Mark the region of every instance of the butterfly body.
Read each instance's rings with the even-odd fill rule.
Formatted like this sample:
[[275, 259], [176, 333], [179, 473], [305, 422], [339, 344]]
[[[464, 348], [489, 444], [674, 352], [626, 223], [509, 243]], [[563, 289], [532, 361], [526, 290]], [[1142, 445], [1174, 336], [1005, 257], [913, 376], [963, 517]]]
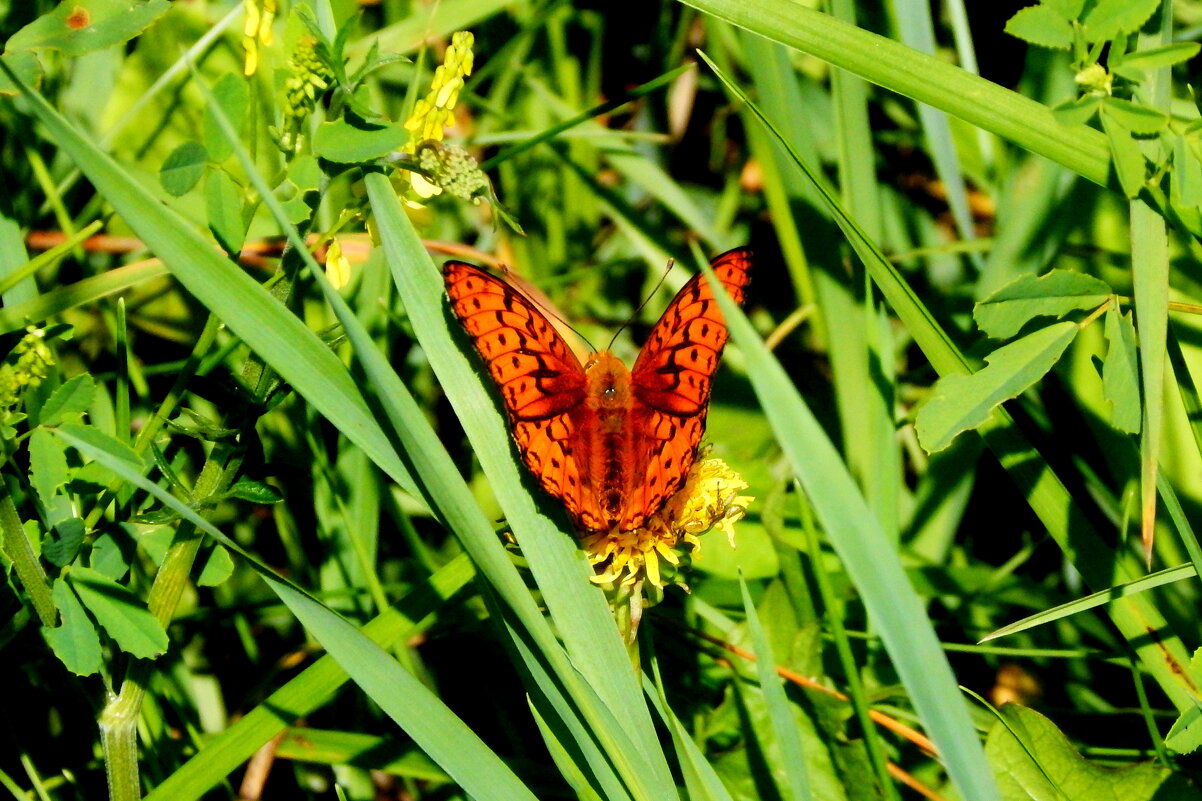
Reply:
[[[703, 434], [711, 381], [726, 339], [726, 329], [705, 276], [695, 276], [678, 294], [654, 328], [631, 369], [609, 351], [598, 351], [582, 364], [543, 314], [513, 287], [471, 265], [454, 261], [444, 264], [444, 275], [452, 306], [499, 387], [514, 436], [526, 464], [548, 493], [562, 500], [576, 528], [584, 532], [636, 530], [682, 487]], [[716, 258], [713, 265], [728, 294], [741, 303], [751, 257], [748, 249], [736, 249]]]

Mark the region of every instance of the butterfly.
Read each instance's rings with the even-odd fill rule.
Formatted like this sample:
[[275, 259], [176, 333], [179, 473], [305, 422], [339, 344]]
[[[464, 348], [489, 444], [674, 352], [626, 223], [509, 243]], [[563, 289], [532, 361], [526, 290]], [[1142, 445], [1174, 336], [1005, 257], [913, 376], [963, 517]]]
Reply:
[[[609, 350], [596, 351], [583, 364], [540, 310], [512, 286], [471, 264], [448, 260], [442, 270], [452, 310], [465, 329], [499, 389], [511, 429], [525, 463], [547, 493], [560, 500], [580, 533], [631, 531], [643, 525], [683, 486], [703, 435], [712, 383], [728, 333], [709, 282], [700, 273], [685, 284], [658, 320], [630, 370]], [[722, 253], [710, 264], [731, 299], [742, 304], [753, 253], [746, 247]]]

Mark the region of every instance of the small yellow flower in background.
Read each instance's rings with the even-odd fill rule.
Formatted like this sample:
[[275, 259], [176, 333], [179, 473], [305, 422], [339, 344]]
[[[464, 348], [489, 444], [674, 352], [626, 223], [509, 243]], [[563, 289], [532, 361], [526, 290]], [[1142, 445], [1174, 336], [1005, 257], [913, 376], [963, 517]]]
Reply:
[[350, 261], [344, 254], [341, 244], [337, 238], [332, 238], [328, 244], [325, 261], [326, 273], [327, 278], [335, 289], [341, 289], [349, 283], [352, 275]]
[[662, 589], [666, 581], [683, 585], [679, 577], [666, 578], [661, 568], [661, 561], [674, 568], [680, 564], [681, 545], [686, 546], [693, 556], [699, 556], [700, 535], [715, 528], [726, 534], [733, 548], [734, 542], [734, 524], [743, 517], [754, 497], [737, 494], [749, 486], [745, 480], [720, 459], [704, 459], [694, 463], [683, 487], [642, 527], [633, 531], [592, 533], [583, 538], [582, 545], [597, 573], [591, 580], [612, 589], [630, 588], [643, 580], [657, 591]]
[[[430, 90], [426, 96], [418, 100], [410, 117], [403, 124], [409, 134], [409, 143], [401, 150], [417, 159], [423, 147], [434, 147], [436, 152], [445, 135], [445, 129], [455, 124], [453, 111], [466, 79], [471, 73], [474, 59], [472, 48], [475, 39], [470, 32], [462, 31], [453, 34], [451, 43], [445, 54], [443, 63], [435, 70]], [[417, 198], [426, 199], [439, 195], [444, 188], [416, 172], [409, 171], [409, 184]], [[434, 164], [433, 172], [438, 173], [438, 165]]]
[[277, 9], [277, 0], [263, 0], [261, 9], [258, 0], [244, 0], [245, 18], [243, 33], [243, 41], [245, 53], [244, 74], [249, 77], [257, 72], [259, 60], [259, 45], [270, 46], [274, 40], [272, 28]]

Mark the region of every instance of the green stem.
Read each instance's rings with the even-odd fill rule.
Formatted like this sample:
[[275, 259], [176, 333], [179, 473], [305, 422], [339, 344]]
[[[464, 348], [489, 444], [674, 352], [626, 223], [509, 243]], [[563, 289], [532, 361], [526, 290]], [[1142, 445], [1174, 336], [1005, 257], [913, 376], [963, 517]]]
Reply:
[[4, 552], [12, 562], [16, 573], [43, 625], [47, 627], [54, 627], [57, 623], [57, 610], [52, 600], [50, 583], [25, 533], [4, 479], [0, 476], [0, 539]]

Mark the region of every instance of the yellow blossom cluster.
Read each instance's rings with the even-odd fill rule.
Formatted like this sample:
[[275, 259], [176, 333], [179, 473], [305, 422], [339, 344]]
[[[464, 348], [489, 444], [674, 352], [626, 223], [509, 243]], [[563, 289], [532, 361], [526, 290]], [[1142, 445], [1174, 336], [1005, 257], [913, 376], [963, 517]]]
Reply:
[[[474, 36], [469, 31], [461, 31], [453, 34], [451, 43], [445, 54], [443, 63], [435, 71], [429, 93], [416, 102], [413, 112], [403, 125], [410, 135], [409, 141], [403, 151], [416, 156], [421, 145], [442, 142], [446, 128], [454, 124], [453, 112], [466, 78], [472, 73]], [[419, 173], [410, 172], [410, 183], [415, 193], [422, 198], [429, 198], [441, 194], [441, 187], [431, 182]]]
[[261, 0], [261, 8], [259, 0], [244, 0], [245, 19], [243, 31], [243, 44], [245, 52], [244, 65], [244, 74], [249, 77], [257, 72], [259, 61], [259, 45], [270, 46], [274, 40], [272, 28], [277, 9], [277, 0]]
[[747, 482], [720, 459], [704, 459], [695, 462], [681, 490], [641, 527], [632, 531], [594, 532], [585, 536], [582, 545], [597, 573], [591, 580], [602, 585], [628, 587], [643, 579], [656, 588], [663, 588], [665, 580], [660, 560], [676, 568], [680, 563], [680, 548], [685, 545], [694, 555], [699, 551], [701, 534], [715, 528], [727, 535], [729, 541], [734, 545], [734, 524], [745, 515], [747, 507], [755, 498], [738, 493], [748, 488]]

